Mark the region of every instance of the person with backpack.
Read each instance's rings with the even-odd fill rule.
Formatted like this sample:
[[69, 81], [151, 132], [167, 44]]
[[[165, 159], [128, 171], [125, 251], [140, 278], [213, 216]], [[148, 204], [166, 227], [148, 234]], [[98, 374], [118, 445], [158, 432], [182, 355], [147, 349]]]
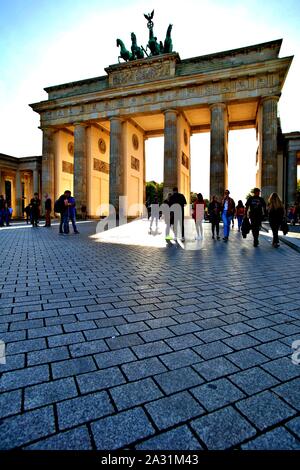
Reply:
[[64, 232], [66, 231], [62, 229], [65, 228], [64, 223], [65, 220], [66, 222], [66, 216], [68, 212], [68, 201], [67, 197], [68, 191], [66, 191], [55, 201], [54, 208], [54, 212], [60, 214], [59, 234], [69, 233], [68, 232], [68, 221], [67, 224], [67, 232]]
[[238, 222], [238, 230], [240, 233], [243, 220], [245, 213], [245, 209], [242, 200], [239, 200], [237, 205], [236, 208], [236, 218]]
[[245, 217], [249, 216], [251, 224], [251, 228], [253, 236], [253, 244], [256, 248], [259, 244], [259, 232], [263, 218], [266, 216], [266, 204], [264, 200], [260, 195], [260, 188], [254, 188], [253, 192], [253, 196], [250, 196], [247, 200], [245, 208]]

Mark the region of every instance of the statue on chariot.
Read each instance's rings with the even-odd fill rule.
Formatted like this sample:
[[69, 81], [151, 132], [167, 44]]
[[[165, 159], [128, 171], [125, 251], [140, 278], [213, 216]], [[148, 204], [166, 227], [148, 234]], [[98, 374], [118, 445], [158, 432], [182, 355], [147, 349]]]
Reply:
[[[160, 41], [158, 42], [153, 30], [154, 26], [153, 19], [154, 14], [154, 10], [148, 14], [144, 14], [144, 16], [147, 20], [147, 25], [149, 32], [149, 37], [148, 42], [146, 48], [137, 45], [137, 41], [135, 33], [131, 33], [131, 52], [127, 50], [122, 40], [118, 38], [117, 41], [117, 46], [120, 47], [120, 54], [118, 60], [122, 59], [126, 62], [144, 58], [145, 54], [148, 57], [157, 56], [163, 54], [167, 54], [173, 52], [173, 47], [171, 35], [172, 28], [172, 24], [169, 24], [164, 42]], [[150, 52], [146, 53], [148, 49]]]

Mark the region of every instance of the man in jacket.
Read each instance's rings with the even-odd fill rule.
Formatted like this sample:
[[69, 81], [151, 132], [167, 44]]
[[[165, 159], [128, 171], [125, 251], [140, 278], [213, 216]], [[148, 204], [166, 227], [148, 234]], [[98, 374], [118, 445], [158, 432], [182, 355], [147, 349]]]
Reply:
[[[183, 242], [184, 240], [184, 207], [187, 203], [187, 202], [184, 195], [178, 192], [178, 188], [174, 186], [173, 190], [173, 194], [170, 196], [169, 201], [169, 205], [171, 210], [170, 215], [170, 225], [173, 226], [174, 234], [176, 239], [178, 234], [177, 226], [176, 226], [178, 222], [179, 222], [181, 231], [181, 238]], [[175, 219], [174, 216], [174, 211], [172, 211], [172, 206], [177, 204], [180, 208], [180, 214], [179, 221], [177, 221], [175, 216]]]
[[50, 227], [51, 225], [51, 219], [52, 203], [51, 199], [48, 194], [47, 192], [45, 195], [45, 227]]
[[254, 188], [253, 192], [253, 196], [250, 196], [247, 200], [245, 208], [245, 218], [249, 213], [249, 217], [251, 222], [251, 228], [253, 236], [253, 244], [256, 248], [259, 244], [259, 232], [263, 218], [266, 216], [266, 204], [264, 200], [260, 195], [260, 188]]

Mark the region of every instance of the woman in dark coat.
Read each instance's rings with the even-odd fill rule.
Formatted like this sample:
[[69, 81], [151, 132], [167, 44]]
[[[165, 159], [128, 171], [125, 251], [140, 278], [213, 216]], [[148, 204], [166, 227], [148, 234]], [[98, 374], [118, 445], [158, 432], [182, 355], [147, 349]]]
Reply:
[[273, 192], [269, 198], [268, 203], [268, 209], [269, 221], [273, 234], [273, 240], [272, 245], [276, 248], [280, 247], [279, 243], [278, 232], [283, 221], [285, 213], [283, 204], [277, 193]]

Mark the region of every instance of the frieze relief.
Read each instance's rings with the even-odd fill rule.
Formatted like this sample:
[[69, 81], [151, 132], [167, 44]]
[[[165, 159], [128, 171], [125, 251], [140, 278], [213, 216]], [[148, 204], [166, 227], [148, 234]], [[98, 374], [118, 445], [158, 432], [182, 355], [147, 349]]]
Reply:
[[111, 86], [126, 85], [141, 82], [150, 81], [168, 77], [170, 76], [171, 71], [169, 62], [165, 63], [156, 64], [143, 66], [136, 68], [137, 67], [132, 68], [122, 71], [111, 72], [109, 79]]
[[[247, 93], [252, 96], [253, 91], [257, 90], [256, 96], [259, 96], [259, 90], [268, 89], [268, 93], [278, 94], [281, 81], [278, 73], [234, 79], [229, 79], [217, 82], [213, 82], [168, 90], [163, 90], [148, 92], [139, 96], [132, 96], [117, 98], [109, 100], [105, 98], [101, 101], [96, 102], [83, 105], [76, 105], [52, 111], [45, 111], [42, 115], [42, 122], [44, 126], [46, 122], [52, 121], [73, 120], [79, 117], [84, 120], [89, 118], [89, 114], [97, 112], [100, 117], [109, 117], [114, 115], [118, 115], [118, 111], [121, 107], [123, 112], [132, 112], [132, 108], [139, 108], [144, 107], [145, 111], [150, 107], [152, 112], [155, 106], [159, 111], [164, 103], [168, 103], [172, 106], [172, 101], [176, 102], [176, 106], [181, 106], [180, 101], [191, 100], [198, 100], [200, 104], [211, 103], [210, 97], [219, 95], [222, 100], [226, 99], [226, 93], [231, 99], [233, 94], [237, 94], [236, 98], [238, 99], [241, 93], [247, 98]], [[164, 66], [167, 64], [160, 64]]]

